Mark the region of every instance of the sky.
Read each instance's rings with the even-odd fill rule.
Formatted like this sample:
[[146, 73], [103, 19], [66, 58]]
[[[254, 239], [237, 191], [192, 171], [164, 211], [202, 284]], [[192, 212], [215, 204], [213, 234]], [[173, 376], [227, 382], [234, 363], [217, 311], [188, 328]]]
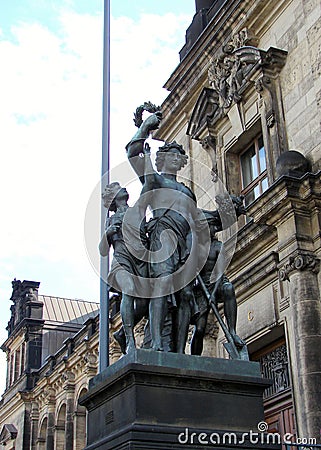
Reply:
[[[99, 278], [95, 269], [98, 259], [97, 245], [100, 237], [99, 188], [101, 168], [103, 0], [0, 0], [0, 174], [1, 195], [0, 252], [0, 343], [7, 339], [6, 327], [10, 316], [11, 281], [15, 279], [40, 281], [39, 294], [99, 301]], [[122, 176], [129, 185], [133, 176], [129, 171], [124, 148], [136, 130], [132, 120], [136, 107], [148, 100], [160, 105], [169, 93], [162, 87], [179, 62], [179, 51], [185, 43], [185, 32], [192, 20], [195, 10], [195, 0], [111, 0], [110, 128], [111, 182]], [[0, 393], [4, 391], [6, 362], [2, 351], [0, 357]]]

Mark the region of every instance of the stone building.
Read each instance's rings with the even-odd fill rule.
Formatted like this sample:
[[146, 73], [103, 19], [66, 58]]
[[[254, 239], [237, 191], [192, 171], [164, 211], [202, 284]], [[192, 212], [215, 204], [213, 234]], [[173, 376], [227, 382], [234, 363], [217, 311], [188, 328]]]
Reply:
[[86, 410], [78, 404], [78, 398], [87, 391], [88, 381], [97, 373], [98, 335], [98, 304], [84, 301], [38, 295], [39, 282], [13, 280], [11, 316], [8, 326], [8, 338], [1, 347], [7, 356], [7, 373], [6, 388], [0, 403], [0, 448], [8, 450], [15, 449], [69, 449], [80, 450], [84, 448], [86, 437]]
[[[170, 92], [162, 106], [163, 120], [154, 137], [168, 141], [175, 140], [184, 145], [191, 160], [182, 176], [195, 192], [200, 207], [215, 208], [213, 200], [223, 185], [231, 193], [244, 195], [248, 213], [246, 220], [239, 218], [238, 229], [224, 232], [226, 251], [233, 255], [226, 273], [235, 286], [238, 303], [238, 332], [247, 342], [252, 359], [260, 360], [263, 374], [274, 377], [274, 384], [265, 397], [266, 420], [273, 431], [294, 433], [299, 437], [320, 439], [321, 393], [321, 313], [319, 260], [320, 256], [321, 186], [321, 46], [321, 9], [319, 0], [196, 0], [196, 14], [186, 33], [186, 43], [180, 52], [180, 63], [163, 86]], [[212, 329], [211, 338], [207, 340], [206, 353], [223, 357], [222, 334]]]
[[[238, 227], [223, 232], [221, 237], [231, 260], [226, 273], [235, 286], [238, 304], [238, 333], [247, 342], [251, 358], [260, 362], [263, 375], [274, 380], [264, 399], [266, 419], [271, 432], [290, 433], [298, 437], [320, 439], [321, 395], [321, 313], [319, 261], [320, 257], [321, 185], [321, 79], [320, 74], [321, 10], [319, 0], [196, 0], [196, 13], [186, 33], [186, 43], [180, 52], [180, 63], [165, 84], [169, 94], [162, 106], [164, 120], [155, 134], [155, 138], [182, 143], [190, 158], [181, 178], [195, 191], [199, 207], [215, 209], [215, 194], [224, 187], [231, 193], [244, 195], [248, 213], [246, 218], [239, 218]], [[2, 347], [8, 358], [7, 386], [0, 407], [0, 447], [8, 449], [82, 449], [85, 441], [85, 412], [78, 404], [78, 397], [87, 390], [88, 380], [97, 372], [98, 334], [97, 304], [38, 295], [39, 282], [14, 282], [12, 316], [8, 327], [9, 337]], [[222, 344], [224, 337], [211, 316], [208, 326], [204, 354], [226, 358]], [[120, 326], [119, 300], [115, 297], [111, 309], [111, 362], [120, 356], [119, 346], [112, 338], [112, 332]], [[52, 316], [60, 307], [64, 308], [59, 317]], [[137, 331], [139, 339], [142, 335], [142, 323]]]

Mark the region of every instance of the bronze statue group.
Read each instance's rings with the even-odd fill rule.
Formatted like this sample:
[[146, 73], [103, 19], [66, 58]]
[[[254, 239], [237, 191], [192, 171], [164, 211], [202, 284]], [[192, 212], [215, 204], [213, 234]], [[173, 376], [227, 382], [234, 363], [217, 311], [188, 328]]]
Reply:
[[[128, 192], [117, 181], [106, 186], [103, 196], [104, 205], [107, 209], [105, 232], [99, 246], [100, 254], [105, 257], [113, 246], [113, 259], [108, 275], [108, 288], [121, 294], [120, 310], [123, 326], [114, 335], [124, 354], [136, 349], [134, 327], [145, 316], [147, 320], [143, 347], [158, 351], [185, 353], [190, 325], [195, 326], [189, 348], [192, 355], [201, 355], [209, 311], [213, 309], [220, 323], [225, 326], [217, 311], [217, 304], [223, 302], [226, 322], [226, 335], [234, 349], [241, 349], [246, 345], [236, 333], [237, 305], [233, 286], [224, 273], [225, 262], [221, 244], [216, 233], [233, 224], [238, 216], [245, 213], [242, 197], [216, 198], [219, 208], [213, 211], [203, 210], [197, 207], [196, 198], [192, 190], [177, 180], [177, 172], [187, 164], [188, 158], [182, 146], [175, 142], [167, 143], [156, 152], [156, 171], [152, 165], [149, 146], [145, 142], [152, 130], [157, 129], [162, 117], [158, 110], [140, 124], [138, 131], [126, 147], [129, 162], [142, 183], [141, 195], [133, 208], [128, 206]], [[151, 208], [152, 218], [146, 221], [146, 209]], [[223, 212], [225, 217], [223, 226], [222, 216]]]

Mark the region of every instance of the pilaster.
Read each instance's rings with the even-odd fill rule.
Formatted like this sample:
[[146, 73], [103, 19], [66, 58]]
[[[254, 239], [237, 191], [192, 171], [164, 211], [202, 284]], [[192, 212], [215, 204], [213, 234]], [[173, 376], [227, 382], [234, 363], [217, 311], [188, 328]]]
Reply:
[[276, 228], [278, 240], [277, 247], [279, 258], [279, 280], [284, 283], [289, 283], [290, 305], [287, 314], [290, 337], [290, 361], [293, 378], [293, 388], [294, 398], [297, 414], [297, 427], [298, 437], [302, 436], [320, 439], [321, 393], [321, 311], [320, 288], [318, 277], [320, 265], [320, 224], [316, 217], [321, 217], [321, 204], [320, 197], [321, 173], [314, 174], [308, 173], [301, 178], [283, 176], [272, 185], [260, 199], [251, 206], [249, 213], [256, 222], [271, 225]]
[[75, 381], [75, 377], [74, 373], [67, 369], [62, 375], [64, 382], [64, 386], [63, 388], [66, 394], [66, 412], [65, 435], [65, 450], [73, 450], [74, 426], [73, 420], [74, 416], [74, 403]]
[[30, 446], [31, 450], [37, 450], [37, 442], [39, 430], [39, 410], [38, 405], [36, 402], [32, 402], [31, 407], [30, 419], [31, 425], [30, 429], [31, 428], [30, 432], [31, 440]]
[[46, 443], [46, 450], [55, 450], [55, 394], [53, 389], [51, 388], [47, 388], [46, 396], [47, 410], [47, 417], [48, 423], [47, 421]]

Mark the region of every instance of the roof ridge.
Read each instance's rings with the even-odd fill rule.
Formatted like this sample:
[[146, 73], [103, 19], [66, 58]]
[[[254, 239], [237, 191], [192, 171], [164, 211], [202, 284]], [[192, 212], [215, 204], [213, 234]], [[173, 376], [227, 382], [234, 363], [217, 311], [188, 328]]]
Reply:
[[97, 301], [81, 299], [82, 298], [74, 298], [58, 296], [57, 295], [53, 296], [54, 295], [39, 294], [38, 297], [46, 297], [60, 299], [72, 301], [82, 302], [98, 304], [100, 303]]

